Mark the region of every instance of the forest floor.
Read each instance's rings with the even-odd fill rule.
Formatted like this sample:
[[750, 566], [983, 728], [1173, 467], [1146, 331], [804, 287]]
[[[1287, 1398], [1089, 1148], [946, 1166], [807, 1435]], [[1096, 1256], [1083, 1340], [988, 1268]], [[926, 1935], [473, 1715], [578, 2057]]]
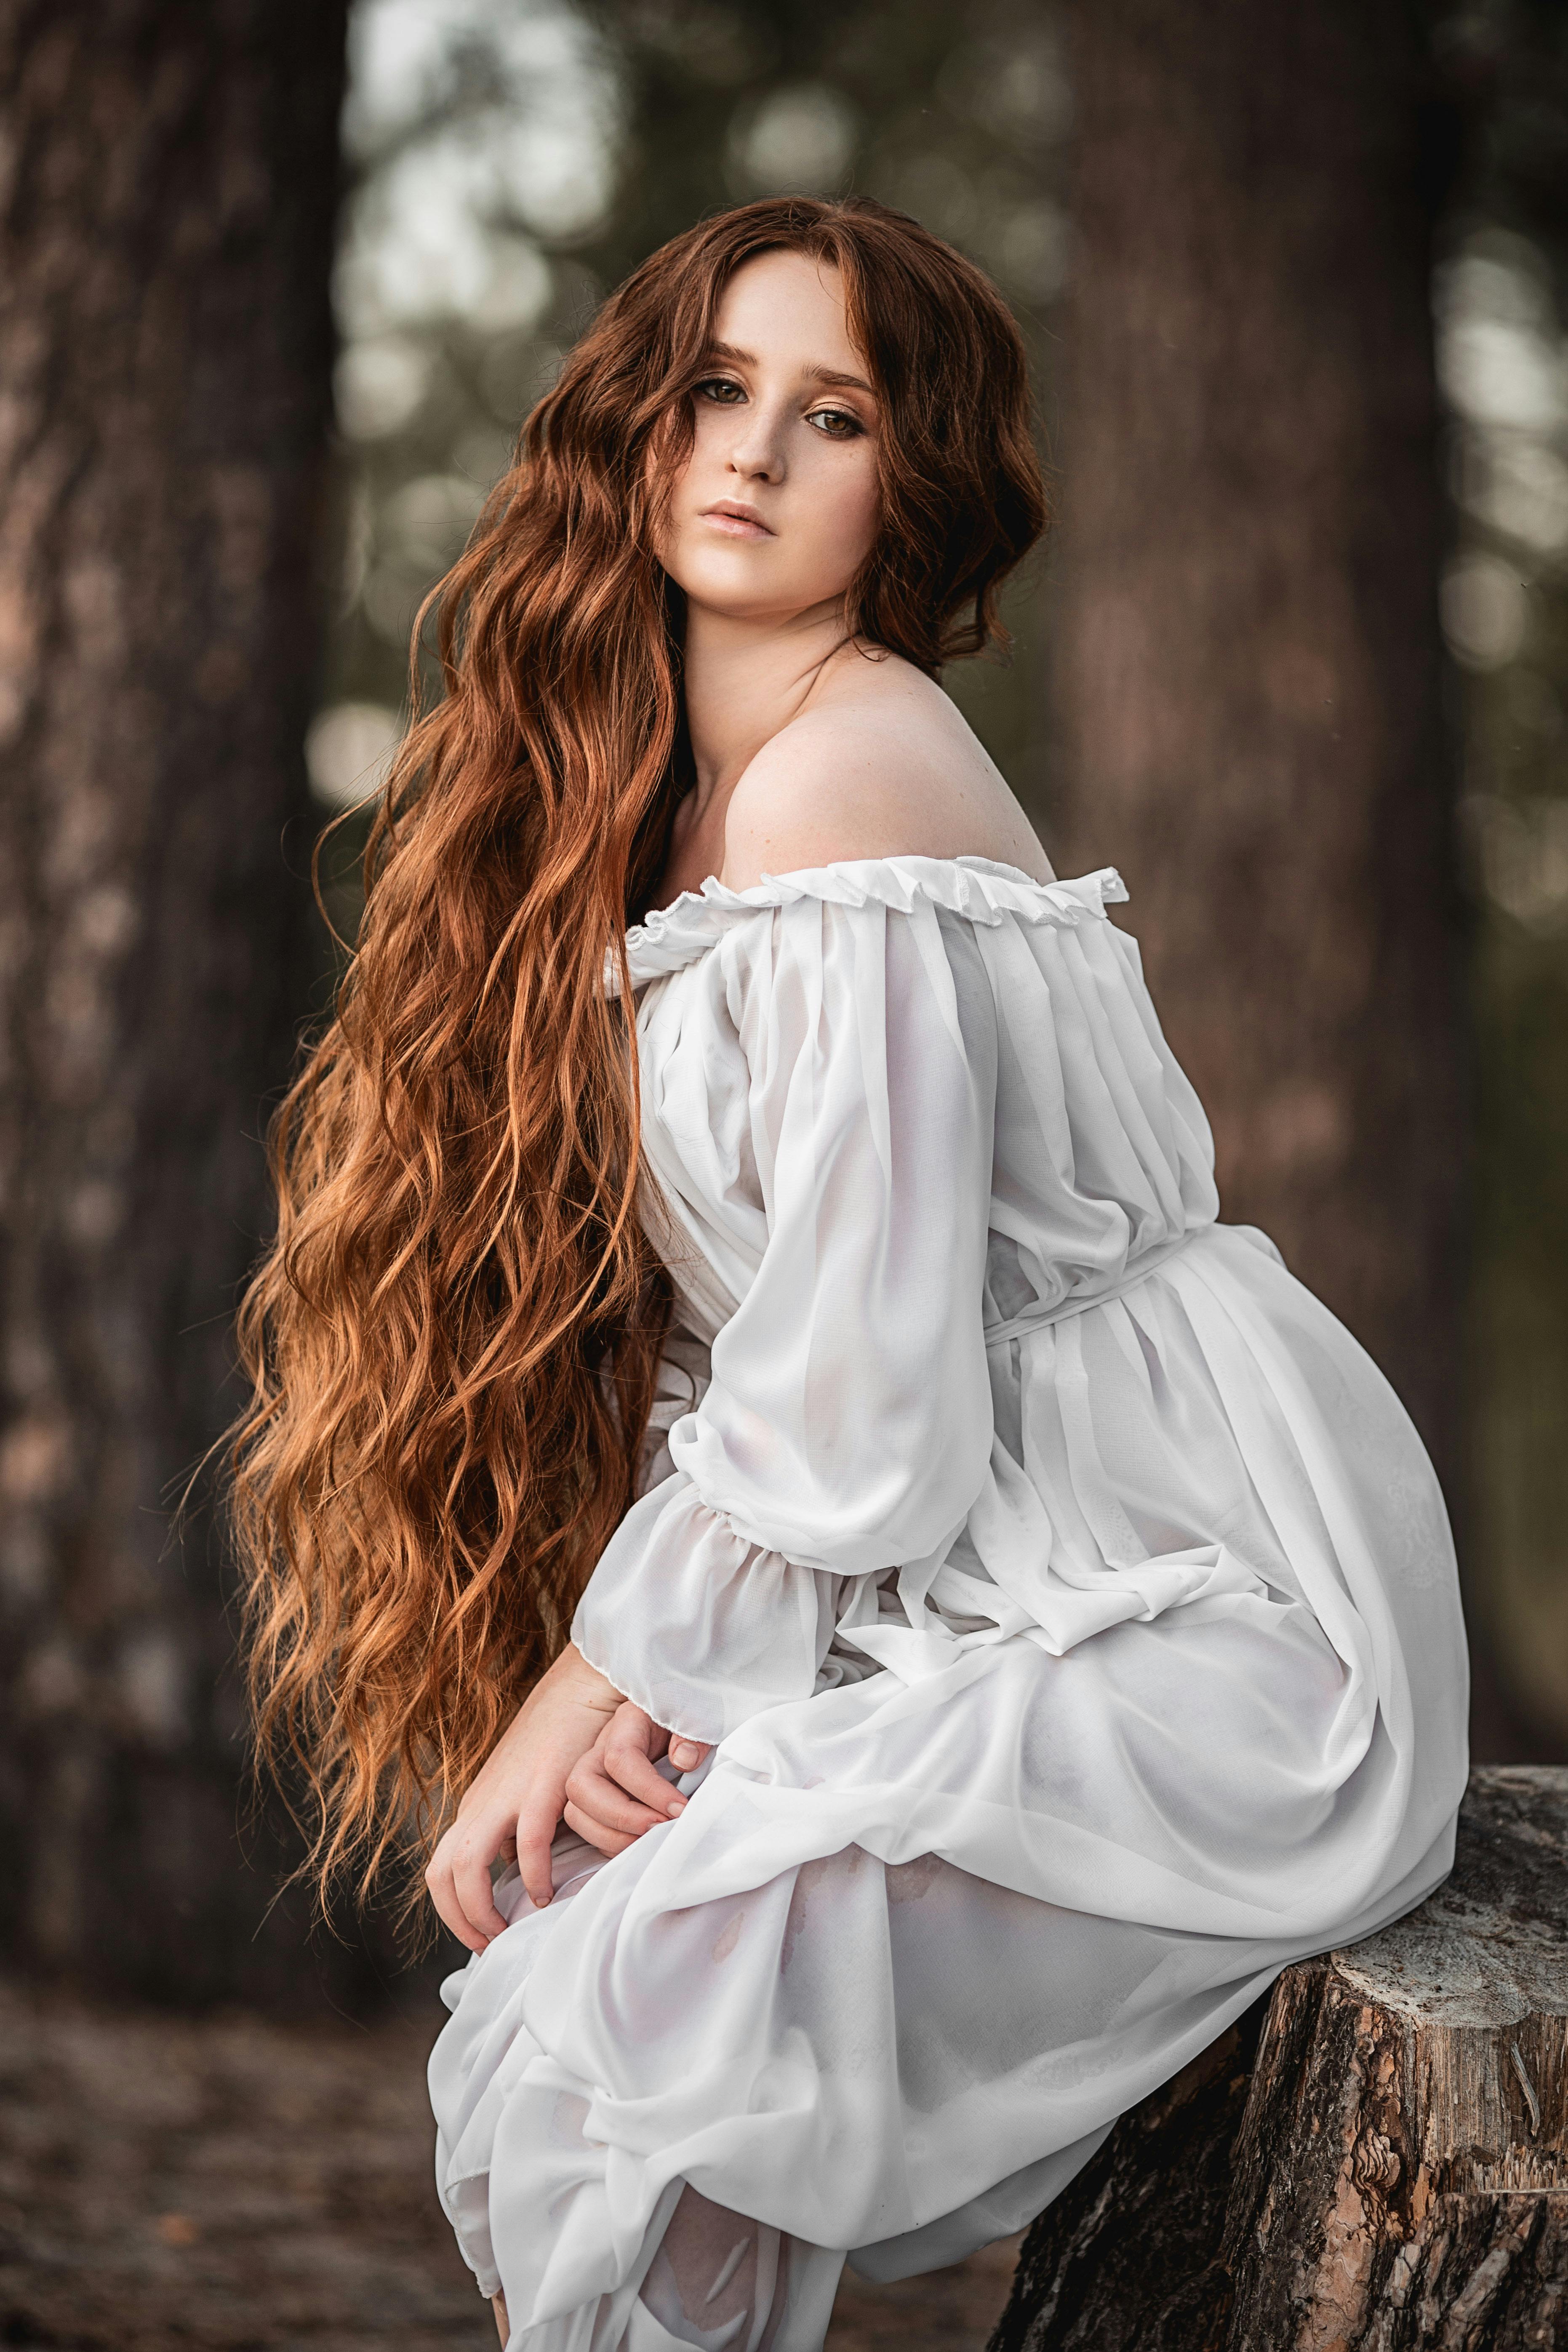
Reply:
[[[0, 1983], [0, 2344], [13, 2352], [492, 2352], [496, 2335], [437, 2205], [430, 2174], [432, 2133], [423, 2081], [431, 2022], [292, 2027], [238, 2013], [191, 2020], [147, 2011], [113, 2011]], [[846, 2275], [827, 2352], [980, 2352], [1006, 2297], [1016, 2242], [1009, 2241], [947, 2271], [879, 2290]]]

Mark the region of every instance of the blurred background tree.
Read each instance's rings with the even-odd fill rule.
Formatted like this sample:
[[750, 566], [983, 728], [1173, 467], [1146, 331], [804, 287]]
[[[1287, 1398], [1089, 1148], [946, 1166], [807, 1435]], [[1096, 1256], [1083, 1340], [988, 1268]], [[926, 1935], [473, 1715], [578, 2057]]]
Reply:
[[[506, 462], [518, 423], [608, 287], [700, 213], [758, 193], [862, 188], [904, 206], [993, 269], [1021, 318], [1065, 494], [1062, 531], [1010, 595], [1016, 656], [948, 679], [1064, 865], [1121, 864], [1167, 1021], [1214, 1107], [1227, 1214], [1264, 1221], [1399, 1381], [1463, 1499], [1472, 1614], [1486, 1641], [1481, 1752], [1542, 1753], [1568, 1739], [1568, 394], [1563, 308], [1568, 239], [1568, 33], [1549, 0], [1324, 0], [1283, 13], [1258, 0], [356, 0], [349, 18], [329, 529], [314, 536], [331, 352], [326, 312], [340, 16], [118, 1], [93, 15], [10, 0], [4, 100], [20, 163], [7, 203], [12, 524], [0, 566], [23, 703], [2, 823], [16, 977], [5, 1123], [7, 1626], [18, 1677], [0, 1786], [15, 1860], [41, 1855], [29, 1949], [68, 1960], [110, 1949], [81, 1892], [106, 1821], [202, 1959], [179, 1962], [139, 1930], [108, 1969], [178, 1991], [245, 1980], [209, 1880], [232, 1877], [233, 1733], [216, 1575], [201, 1551], [160, 1561], [162, 1498], [223, 1417], [224, 1310], [258, 1227], [255, 1105], [287, 1072], [289, 1026], [308, 998], [301, 863], [280, 856], [305, 744], [317, 823], [372, 793], [404, 719], [409, 625]], [[352, 937], [362, 810], [328, 848], [330, 906]], [[311, 549], [332, 551], [333, 609], [318, 666]]]
[[258, 1989], [280, 1997], [300, 1976], [298, 1920], [252, 1941], [273, 1889], [272, 1853], [246, 1878], [235, 1843], [241, 1754], [219, 1551], [205, 1524], [173, 1537], [169, 1504], [235, 1407], [228, 1318], [267, 1215], [256, 1137], [262, 1097], [286, 1075], [313, 966], [301, 873], [310, 831], [300, 745], [319, 673], [331, 328], [327, 281], [337, 196], [344, 11], [331, 0], [11, 0], [0, 12], [5, 186], [0, 205], [0, 730], [7, 762], [0, 809], [0, 1856], [5, 1946], [43, 1970], [190, 2000]]
[[1408, 8], [1336, 0], [1280, 11], [1247, 0], [1084, 0], [1070, 12], [1078, 129], [1071, 199], [1076, 258], [1063, 319], [1065, 501], [1052, 651], [1059, 751], [1049, 838], [1071, 869], [1118, 862], [1161, 1016], [1213, 1120], [1223, 1213], [1268, 1231], [1293, 1270], [1349, 1324], [1395, 1383], [1454, 1492], [1460, 1449], [1458, 1401], [1462, 1263], [1459, 964], [1436, 593], [1443, 531], [1428, 288], [1433, 231], [1453, 142], [1433, 139], [1428, 41]]
[[1466, 1369], [1474, 1504], [1468, 1521], [1470, 1618], [1483, 1672], [1496, 1675], [1492, 1734], [1498, 1752], [1568, 1759], [1568, 13], [1553, 0], [1494, 0], [1444, 12], [1436, 26], [1435, 67], [1463, 118], [1462, 169], [1442, 226], [1434, 285], [1451, 545], [1440, 584], [1450, 721], [1461, 764], [1460, 838], [1473, 919], [1469, 975], [1474, 1079], [1470, 1109], [1476, 1175]]

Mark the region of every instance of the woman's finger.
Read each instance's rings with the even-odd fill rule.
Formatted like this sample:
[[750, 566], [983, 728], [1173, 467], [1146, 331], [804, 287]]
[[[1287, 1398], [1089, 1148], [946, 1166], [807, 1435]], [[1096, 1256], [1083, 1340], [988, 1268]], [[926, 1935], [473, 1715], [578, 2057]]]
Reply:
[[438, 1848], [426, 1871], [426, 1883], [437, 1915], [450, 1932], [471, 1951], [483, 1950], [485, 1939], [478, 1936], [464, 1916], [457, 1897], [450, 1865]]
[[[458, 1883], [459, 1869], [463, 1869], [467, 1882], [466, 1838], [456, 1824], [441, 1839], [426, 1870], [426, 1882], [437, 1913], [449, 1930], [471, 1951], [481, 1952], [496, 1929], [469, 1916], [469, 1886]], [[487, 1893], [489, 1888], [488, 1872], [483, 1877]]]
[[524, 1889], [536, 1908], [547, 1908], [552, 1899], [552, 1849], [561, 1814], [561, 1799], [553, 1790], [546, 1800], [534, 1793], [518, 1814], [514, 1825], [516, 1861]]
[[679, 1735], [671, 1735], [668, 1746], [669, 1761], [683, 1774], [699, 1767], [710, 1752], [710, 1746]]
[[564, 1815], [566, 1824], [577, 1835], [606, 1855], [614, 1855], [626, 1850], [636, 1842], [635, 1838], [611, 1829], [583, 1811], [569, 1800]]
[[[596, 1752], [583, 1759], [568, 1778], [566, 1793], [569, 1802], [609, 1829], [634, 1839], [670, 1817], [663, 1801], [657, 1811], [632, 1798], [600, 1766]], [[668, 1784], [653, 1775], [661, 1798], [669, 1796]]]
[[479, 1817], [471, 1825], [457, 1824], [452, 1834], [455, 1842], [451, 1861], [453, 1885], [464, 1917], [481, 1940], [469, 1948], [481, 1950], [489, 1940], [505, 1931], [507, 1922], [494, 1903], [489, 1864], [496, 1857], [501, 1840], [500, 1826]]
[[592, 1753], [592, 1761], [621, 1789], [660, 1819], [677, 1818], [687, 1803], [650, 1760], [649, 1748], [658, 1729], [640, 1710], [621, 1709]]

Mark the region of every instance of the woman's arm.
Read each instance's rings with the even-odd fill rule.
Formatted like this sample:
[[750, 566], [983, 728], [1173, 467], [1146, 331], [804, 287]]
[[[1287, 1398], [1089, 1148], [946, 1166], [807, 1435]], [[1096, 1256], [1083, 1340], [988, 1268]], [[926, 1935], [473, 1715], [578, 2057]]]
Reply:
[[635, 1503], [599, 1560], [574, 1621], [574, 1643], [635, 1706], [574, 1757], [565, 1780], [569, 1825], [609, 1853], [680, 1809], [657, 1765], [668, 1729], [694, 1744], [714, 1742], [760, 1710], [812, 1696], [853, 1580], [936, 1558], [963, 1523], [987, 1475], [994, 1429], [982, 1319], [994, 1120], [996, 1029], [990, 978], [978, 945], [963, 929], [947, 938], [933, 908], [805, 901], [761, 915], [725, 963], [726, 1008], [745, 1059], [748, 1160], [767, 1233], [760, 1265], [711, 1349], [710, 1378], [668, 1432], [670, 1475]]
[[[853, 1580], [937, 1560], [965, 1521], [988, 1475], [994, 1430], [983, 1320], [995, 1108], [996, 1020], [990, 972], [976, 937], [918, 897], [910, 909], [803, 898], [759, 912], [703, 970], [721, 1003], [689, 1006], [690, 1054], [703, 1070], [685, 1085], [725, 1088], [737, 1224], [764, 1227], [759, 1263], [712, 1345], [709, 1384], [668, 1433], [671, 1475], [634, 1504], [595, 1566], [572, 1626], [580, 1651], [655, 1721], [700, 1742], [718, 1742], [759, 1711], [811, 1696], [847, 1609], [858, 1606]], [[745, 1125], [731, 1136], [742, 1087]]]
[[[549, 1848], [561, 1821], [607, 1854], [621, 1851], [637, 1834], [680, 1810], [683, 1801], [653, 1766], [670, 1746], [670, 1737], [633, 1706], [571, 1646], [539, 1684], [464, 1796], [456, 1821], [438, 1844], [426, 1873], [427, 1885], [442, 1920], [473, 1950], [479, 1951], [505, 1925], [491, 1898], [489, 1872], [494, 1861], [516, 1857], [530, 1898], [542, 1906], [551, 1900]], [[709, 1377], [707, 1347], [677, 1325], [666, 1337], [657, 1396], [637, 1491], [668, 1475], [667, 1433], [672, 1423], [699, 1402]], [[708, 1751], [693, 1743], [677, 1741], [673, 1752], [679, 1770], [692, 1769]]]

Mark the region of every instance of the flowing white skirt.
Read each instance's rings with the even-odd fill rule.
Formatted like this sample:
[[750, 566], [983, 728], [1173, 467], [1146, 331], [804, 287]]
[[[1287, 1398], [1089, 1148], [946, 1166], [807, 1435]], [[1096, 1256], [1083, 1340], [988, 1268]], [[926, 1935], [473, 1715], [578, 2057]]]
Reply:
[[1420, 1901], [1450, 1867], [1453, 1811], [1398, 1879], [1366, 1877], [1396, 1765], [1379, 1726], [1350, 1776], [1334, 1758], [1346, 1669], [1305, 1604], [1237, 1591], [1104, 1632], [1056, 1657], [1023, 1637], [963, 1652], [950, 1668], [910, 1685], [888, 1672], [756, 1717], [725, 1742], [683, 1814], [606, 1864], [572, 1839], [557, 1843], [557, 1901], [537, 1913], [513, 1878], [499, 1890], [509, 1929], [442, 1989], [453, 2013], [430, 2059], [439, 2193], [483, 2292], [504, 2286], [516, 2352], [647, 2352], [682, 2343], [742, 2352], [816, 2352], [845, 2251], [874, 2279], [940, 2266], [1026, 2223], [1086, 2162], [1116, 2118], [1213, 2041], [1291, 1958], [1371, 1932]]

